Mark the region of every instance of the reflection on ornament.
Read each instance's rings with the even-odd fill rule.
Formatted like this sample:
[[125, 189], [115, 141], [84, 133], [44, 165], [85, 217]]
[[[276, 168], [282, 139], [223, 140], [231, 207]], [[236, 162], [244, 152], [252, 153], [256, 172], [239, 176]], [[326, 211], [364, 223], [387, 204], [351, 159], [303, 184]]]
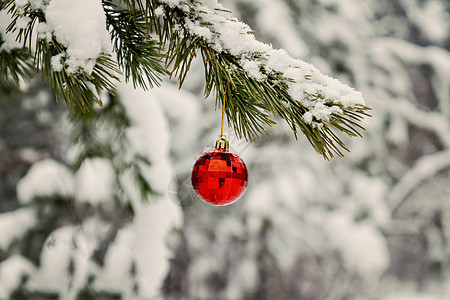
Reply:
[[191, 178], [194, 189], [197, 194], [201, 199], [210, 204], [219, 206], [233, 203], [243, 194], [248, 182], [248, 172], [245, 164], [239, 156], [233, 153], [228, 150], [228, 142], [222, 137], [216, 142], [216, 148], [212, 151], [202, 154], [193, 167]]

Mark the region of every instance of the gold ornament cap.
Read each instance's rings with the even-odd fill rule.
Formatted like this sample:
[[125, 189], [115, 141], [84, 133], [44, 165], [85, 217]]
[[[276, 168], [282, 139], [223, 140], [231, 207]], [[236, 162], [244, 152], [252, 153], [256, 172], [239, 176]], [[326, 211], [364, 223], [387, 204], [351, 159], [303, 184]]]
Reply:
[[226, 136], [224, 135], [222, 135], [216, 142], [215, 148], [220, 151], [230, 150], [229, 149], [229, 143], [226, 139]]

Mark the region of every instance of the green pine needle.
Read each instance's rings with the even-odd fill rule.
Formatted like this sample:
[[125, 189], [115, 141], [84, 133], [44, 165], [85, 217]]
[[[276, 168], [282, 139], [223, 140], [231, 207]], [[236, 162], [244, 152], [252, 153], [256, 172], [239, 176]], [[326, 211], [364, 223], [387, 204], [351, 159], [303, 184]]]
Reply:
[[[159, 85], [163, 76], [169, 75], [178, 79], [181, 88], [194, 60], [199, 54], [204, 64], [205, 78], [205, 98], [214, 93], [216, 100], [216, 107], [226, 103], [225, 108], [227, 119], [239, 137], [251, 141], [268, 134], [268, 128], [275, 124], [274, 117], [278, 117], [286, 121], [297, 139], [298, 132], [302, 132], [317, 152], [327, 159], [343, 155], [342, 150], [349, 151], [343, 141], [336, 133], [340, 132], [352, 137], [362, 137], [361, 133], [364, 129], [361, 125], [362, 118], [369, 116], [369, 107], [360, 105], [346, 106], [326, 99], [321, 95], [312, 95], [305, 92], [305, 100], [322, 102], [326, 107], [338, 106], [340, 111], [332, 114], [327, 120], [318, 120], [314, 118], [312, 124], [305, 121], [303, 117], [310, 109], [301, 102], [291, 98], [288, 92], [288, 84], [293, 81], [280, 73], [266, 71], [263, 62], [259, 71], [265, 76], [265, 80], [257, 80], [249, 75], [240, 64], [240, 58], [226, 51], [218, 51], [203, 38], [189, 31], [186, 25], [186, 20], [197, 21], [205, 27], [214, 25], [200, 17], [206, 12], [195, 10], [197, 2], [192, 0], [183, 3], [188, 9], [184, 10], [155, 0], [138, 1], [130, 0], [111, 1], [103, 0], [103, 6], [106, 16], [106, 26], [110, 33], [115, 58], [103, 53], [96, 59], [93, 71], [89, 74], [81, 69], [74, 72], [68, 72], [64, 61], [65, 48], [54, 36], [49, 42], [45, 39], [34, 39], [32, 34], [34, 26], [40, 22], [45, 22], [45, 14], [39, 10], [34, 10], [27, 6], [24, 11], [18, 11], [13, 0], [6, 0], [3, 7], [13, 14], [13, 19], [7, 30], [17, 35], [17, 40], [23, 44], [23, 48], [7, 52], [0, 52], [0, 74], [4, 77], [9, 77], [16, 81], [32, 76], [34, 70], [41, 73], [43, 79], [48, 81], [57, 98], [63, 100], [72, 111], [86, 113], [91, 111], [95, 103], [102, 105], [97, 93], [103, 89], [114, 95], [116, 83], [121, 75], [135, 86], [146, 90]], [[62, 53], [62, 71], [55, 71], [52, 66], [51, 58]], [[24, 14], [31, 19], [26, 28], [18, 30], [16, 26], [17, 19]], [[251, 58], [262, 62], [261, 53], [248, 53]], [[35, 44], [35, 53], [31, 54], [32, 44]], [[306, 75], [304, 79], [311, 80], [311, 76]], [[221, 14], [230, 12], [220, 9]], [[163, 15], [157, 15], [156, 6], [159, 11]]]

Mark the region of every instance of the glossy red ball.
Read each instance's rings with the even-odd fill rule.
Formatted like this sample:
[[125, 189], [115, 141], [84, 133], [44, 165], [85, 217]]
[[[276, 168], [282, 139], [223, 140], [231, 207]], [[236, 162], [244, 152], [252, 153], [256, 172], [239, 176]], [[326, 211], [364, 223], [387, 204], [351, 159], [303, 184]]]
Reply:
[[246, 166], [242, 159], [235, 154], [227, 150], [215, 150], [202, 154], [195, 164], [192, 171], [191, 180], [195, 191], [200, 198], [206, 202], [213, 205], [227, 205], [233, 203], [243, 194], [248, 182], [248, 174]]

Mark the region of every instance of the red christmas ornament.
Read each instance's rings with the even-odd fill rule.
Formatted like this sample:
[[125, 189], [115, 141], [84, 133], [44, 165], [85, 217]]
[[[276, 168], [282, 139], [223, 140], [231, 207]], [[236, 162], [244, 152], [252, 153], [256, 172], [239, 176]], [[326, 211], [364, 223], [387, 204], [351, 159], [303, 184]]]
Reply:
[[248, 174], [246, 166], [242, 159], [237, 155], [228, 150], [228, 142], [223, 137], [216, 142], [216, 149], [201, 155], [194, 165], [191, 177], [192, 184], [196, 193], [201, 199], [210, 204], [219, 206], [234, 203], [243, 194], [248, 182]]

